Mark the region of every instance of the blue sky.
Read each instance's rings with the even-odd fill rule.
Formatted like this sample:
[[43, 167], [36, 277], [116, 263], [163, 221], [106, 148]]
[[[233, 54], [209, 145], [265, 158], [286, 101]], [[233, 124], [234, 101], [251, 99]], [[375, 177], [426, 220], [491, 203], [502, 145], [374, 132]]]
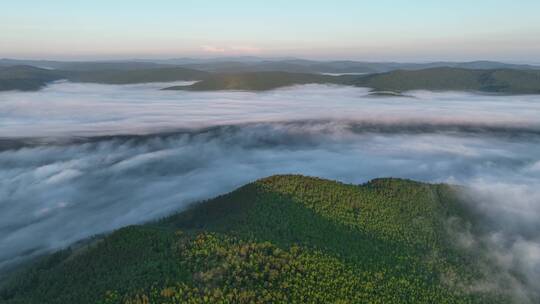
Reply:
[[0, 6], [0, 57], [72, 59], [112, 59], [116, 58], [197, 56], [204, 57], [250, 55], [270, 57], [279, 56], [291, 56], [322, 59], [391, 60], [402, 61], [457, 60], [487, 59], [529, 62], [540, 62], [540, 1], [536, 0], [455, 0], [451, 1], [433, 0], [324, 1], [240, 0], [155, 1], [95, 0], [91, 1], [71, 0], [19, 0], [3, 2]]

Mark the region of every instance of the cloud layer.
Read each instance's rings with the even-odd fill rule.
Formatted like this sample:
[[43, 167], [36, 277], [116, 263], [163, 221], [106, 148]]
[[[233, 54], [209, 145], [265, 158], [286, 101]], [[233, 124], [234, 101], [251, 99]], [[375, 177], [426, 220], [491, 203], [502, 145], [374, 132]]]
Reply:
[[486, 220], [486, 232], [469, 238], [466, 231], [456, 231], [466, 247], [481, 242], [490, 246], [493, 260], [510, 276], [516, 271], [525, 277], [518, 285], [525, 299], [538, 290], [530, 283], [540, 279], [540, 240], [536, 234], [540, 229], [540, 98], [536, 96], [495, 96], [460, 93], [411, 92], [412, 97], [394, 98], [370, 97], [365, 89], [312, 85], [288, 88], [262, 93], [236, 92], [218, 92], [204, 93], [158, 91], [162, 84], [115, 86], [85, 84], [57, 83], [39, 93], [0, 93], [0, 197], [0, 269], [32, 255], [65, 246], [83, 238], [130, 224], [151, 220], [181, 209], [196, 201], [226, 192], [254, 179], [274, 174], [297, 173], [359, 183], [378, 177], [402, 177], [431, 182], [449, 182], [470, 186], [474, 204]]
[[348, 120], [357, 122], [388, 123], [424, 123], [527, 127], [540, 129], [540, 98], [534, 95], [514, 96], [475, 95], [467, 93], [436, 93], [421, 91], [410, 93], [411, 97], [389, 98], [370, 96], [367, 89], [341, 86], [310, 85], [293, 87], [259, 93], [243, 92], [203, 92], [159, 91], [170, 84], [108, 85], [67, 83], [56, 83], [39, 92], [0, 92], [0, 137], [85, 136], [125, 134], [145, 134], [178, 129], [257, 122], [282, 121], [315, 119]]

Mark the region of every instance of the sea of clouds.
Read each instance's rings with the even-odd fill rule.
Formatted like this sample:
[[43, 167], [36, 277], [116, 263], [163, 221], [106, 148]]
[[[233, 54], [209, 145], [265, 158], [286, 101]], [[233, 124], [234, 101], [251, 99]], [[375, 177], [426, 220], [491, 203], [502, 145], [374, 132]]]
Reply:
[[389, 98], [370, 96], [368, 89], [342, 86], [308, 85], [292, 87], [264, 92], [203, 92], [161, 91], [160, 88], [172, 85], [162, 83], [127, 85], [108, 85], [61, 82], [36, 92], [0, 92], [0, 138], [27, 137], [39, 137], [86, 136], [128, 134], [148, 134], [179, 129], [258, 122], [324, 119], [341, 121], [350, 120], [358, 122], [387, 123], [420, 123], [480, 125], [524, 127], [540, 129], [539, 109], [539, 95], [507, 96], [479, 95], [458, 92], [436, 93], [424, 91], [409, 92], [410, 97]]
[[[446, 182], [468, 186], [476, 208], [485, 216], [486, 221], [496, 223], [484, 234], [472, 237], [468, 231], [458, 231], [463, 246], [471, 248], [481, 243], [491, 247], [492, 260], [499, 264], [505, 277], [517, 272], [523, 275], [512, 288], [519, 291], [522, 300], [539, 291], [532, 283], [540, 280], [540, 177], [540, 95], [500, 96], [453, 92], [436, 93], [423, 91], [409, 92], [407, 97], [370, 97], [368, 89], [337, 86], [307, 85], [262, 92], [187, 92], [158, 90], [171, 84], [106, 85], [59, 82], [37, 92], [0, 92], [0, 270], [37, 254], [64, 247], [81, 239], [127, 225], [155, 219], [185, 208], [190, 204], [229, 191], [252, 180], [274, 174], [296, 173], [334, 179], [350, 183], [362, 183], [377, 177], [401, 177], [430, 182]], [[482, 283], [493, 288], [499, 288], [495, 281]]]

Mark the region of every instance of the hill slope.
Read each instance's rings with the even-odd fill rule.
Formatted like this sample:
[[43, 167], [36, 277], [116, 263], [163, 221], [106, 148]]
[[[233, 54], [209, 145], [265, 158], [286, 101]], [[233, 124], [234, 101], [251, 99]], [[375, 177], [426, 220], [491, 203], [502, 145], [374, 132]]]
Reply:
[[16, 90], [23, 91], [35, 91], [40, 89], [49, 83], [56, 80], [64, 79], [75, 82], [86, 82], [108, 84], [127, 84], [157, 82], [168, 82], [186, 80], [201, 80], [209, 75], [205, 72], [177, 67], [143, 69], [125, 70], [105, 70], [83, 71], [73, 71], [53, 70], [38, 68], [30, 66], [12, 66], [10, 67], [0, 68], [0, 91]]
[[49, 70], [28, 66], [10, 66], [12, 67], [0, 68], [0, 91], [18, 90], [25, 91], [31, 91], [40, 89], [48, 83], [57, 80], [64, 78], [60, 73]]
[[[540, 66], [521, 64], [511, 64], [491, 61], [447, 62], [415, 63], [383, 62], [366, 62], [346, 60], [336, 61], [317, 61], [293, 58], [280, 60], [244, 60], [231, 58], [227, 60], [226, 59], [206, 61], [202, 60], [194, 62], [183, 60], [177, 60], [167, 61], [189, 68], [219, 73], [240, 73], [251, 72], [278, 71], [298, 73], [378, 73], [387, 72], [395, 70], [416, 70], [445, 67], [472, 69], [518, 69], [529, 70], [540, 69]], [[158, 63], [165, 63], [162, 61], [155, 61]]]
[[109, 84], [126, 84], [156, 82], [169, 82], [183, 80], [201, 80], [195, 84], [187, 86], [175, 86], [164, 89], [171, 90], [212, 91], [219, 90], [240, 90], [263, 91], [294, 85], [315, 83], [320, 84], [329, 84], [352, 85], [372, 88], [378, 91], [402, 92], [409, 90], [442, 90], [475, 91], [510, 94], [540, 94], [540, 70], [517, 70], [505, 69], [477, 70], [457, 68], [435, 68], [419, 70], [401, 70], [385, 73], [365, 75], [349, 75], [335, 76], [316, 74], [280, 72], [257, 72], [226, 74], [214, 74], [202, 71], [178, 67], [124, 70], [65, 71], [41, 69], [29, 66], [14, 66], [0, 69], [0, 91], [11, 90], [17, 90], [28, 91], [37, 90], [54, 80], [65, 79], [75, 82], [87, 82]]
[[368, 87], [378, 91], [384, 91], [401, 92], [411, 90], [423, 90], [446, 91], [450, 90], [463, 91], [474, 91], [511, 94], [540, 94], [540, 70], [512, 70], [508, 69], [488, 70], [476, 70], [456, 68], [432, 68], [421, 70], [401, 70], [384, 73], [359, 76], [353, 75], [331, 76], [327, 75], [283, 72], [258, 72], [231, 74], [212, 74], [201, 81], [189, 86], [178, 86], [165, 88], [169, 90], [186, 90], [203, 91], [226, 90], [241, 90], [264, 91], [287, 86], [312, 83], [327, 84], [353, 85], [363, 87]]
[[196, 70], [177, 67], [169, 67], [165, 68], [140, 69], [132, 70], [110, 70], [67, 72], [63, 72], [67, 79], [74, 82], [85, 82], [109, 84], [131, 84], [138, 83], [161, 82], [167, 82], [187, 80], [200, 80], [207, 77], [208, 73]]
[[341, 78], [337, 77], [315, 74], [279, 72], [252, 72], [250, 73], [226, 74], [217, 74], [209, 76], [201, 81], [189, 86], [177, 86], [165, 88], [167, 90], [180, 90], [203, 91], [226, 90], [243, 90], [260, 91], [269, 90], [282, 87], [301, 84], [318, 83], [342, 83]]
[[451, 62], [410, 63], [390, 62], [367, 62], [347, 60], [333, 61], [320, 61], [301, 59], [292, 57], [288, 58], [262, 58], [250, 56], [241, 56], [237, 57], [201, 58], [142, 59], [111, 61], [89, 61], [85, 62], [69, 61], [35, 60], [0, 59], [0, 66], [32, 65], [30, 66], [51, 68], [59, 70], [80, 71], [113, 70], [129, 70], [172, 67], [179, 66], [192, 69], [218, 73], [234, 73], [276, 71], [299, 73], [378, 73], [396, 70], [418, 70], [439, 67], [448, 67], [474, 69], [540, 69], [539, 65], [515, 64], [491, 61]]
[[414, 71], [402, 70], [370, 75], [358, 78], [352, 83], [358, 86], [365, 86], [380, 90], [401, 92], [411, 90], [443, 90], [476, 91], [515, 94], [536, 94], [540, 93], [540, 71], [536, 70], [516, 70], [506, 69], [484, 70], [476, 70], [456, 68], [433, 68]]
[[379, 179], [360, 186], [301, 176], [275, 176], [254, 182], [227, 194], [194, 206], [188, 210], [155, 223], [121, 229], [106, 237], [89, 241], [84, 245], [65, 250], [44, 258], [13, 279], [0, 290], [0, 300], [6, 303], [292, 303], [504, 303], [509, 300], [505, 294], [461, 288], [484, 278], [476, 268], [481, 258], [464, 254], [454, 247], [446, 225], [448, 217], [468, 217], [452, 188], [444, 185], [432, 185], [397, 179]]

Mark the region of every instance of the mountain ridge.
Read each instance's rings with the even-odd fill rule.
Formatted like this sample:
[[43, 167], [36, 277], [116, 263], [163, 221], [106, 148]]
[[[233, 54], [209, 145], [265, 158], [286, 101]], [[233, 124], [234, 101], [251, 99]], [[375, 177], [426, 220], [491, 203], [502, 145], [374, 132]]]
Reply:
[[436, 185], [395, 178], [375, 179], [360, 186], [298, 175], [279, 175], [257, 180], [228, 193], [195, 205], [184, 211], [156, 222], [123, 228], [77, 249], [66, 249], [46, 257], [21, 273], [0, 289], [0, 298], [7, 303], [145, 303], [266, 302], [311, 302], [450, 303], [509, 303], [511, 298], [506, 290], [468, 291], [461, 289], [460, 284], [486, 279], [476, 266], [485, 262], [482, 257], [468, 254], [455, 247], [446, 225], [446, 218], [458, 217], [466, 221], [473, 219], [457, 195], [455, 188], [442, 184]]
[[275, 71], [310, 73], [332, 73], [363, 72], [378, 73], [401, 69], [410, 70], [415, 70], [436, 67], [449, 67], [479, 69], [512, 68], [510, 69], [540, 69], [540, 65], [517, 63], [509, 63], [486, 60], [464, 61], [439, 61], [423, 63], [410, 62], [375, 61], [339, 60], [313, 60], [290, 57], [267, 58], [251, 56], [235, 56], [231, 57], [201, 58], [186, 57], [182, 58], [156, 59], [99, 60], [93, 61], [68, 61], [12, 59], [6, 58], [0, 59], [0, 66], [27, 65], [65, 70], [85, 71], [90, 70], [106, 70], [115, 69], [126, 70], [181, 66], [187, 68], [200, 69], [208, 72], [229, 73]]
[[511, 94], [540, 94], [540, 71], [532, 70], [515, 70], [509, 69], [487, 70], [476, 70], [442, 67], [444, 68], [432, 68], [420, 70], [399, 70], [383, 73], [364, 75], [346, 75], [336, 76], [300, 73], [274, 72], [241, 73], [237, 74], [212, 74], [208, 77], [194, 84], [186, 86], [179, 86], [164, 88], [168, 90], [192, 90], [197, 91], [236, 90], [261, 91], [275, 89], [281, 87], [310, 83], [348, 85], [371, 88], [376, 91], [386, 91], [399, 93], [412, 90], [455, 91], [464, 91]]
[[492, 69], [469, 69], [449, 67], [439, 67], [417, 70], [397, 70], [381, 73], [373, 73], [365, 75], [330, 75], [307, 73], [295, 73], [280, 71], [246, 72], [242, 73], [216, 73], [179, 67], [124, 70], [105, 70], [75, 71], [53, 70], [27, 66], [0, 67], [0, 91], [14, 90], [35, 91], [56, 80], [65, 79], [75, 82], [87, 82], [109, 84], [125, 84], [155, 82], [168, 82], [184, 80], [198, 81], [192, 85], [182, 86], [166, 87], [165, 90], [181, 90], [204, 91], [229, 90], [264, 91], [288, 86], [311, 83], [345, 85], [371, 88], [376, 91], [384, 91], [398, 93], [414, 90], [451, 91], [464, 91], [505, 94], [540, 94], [540, 70]]

